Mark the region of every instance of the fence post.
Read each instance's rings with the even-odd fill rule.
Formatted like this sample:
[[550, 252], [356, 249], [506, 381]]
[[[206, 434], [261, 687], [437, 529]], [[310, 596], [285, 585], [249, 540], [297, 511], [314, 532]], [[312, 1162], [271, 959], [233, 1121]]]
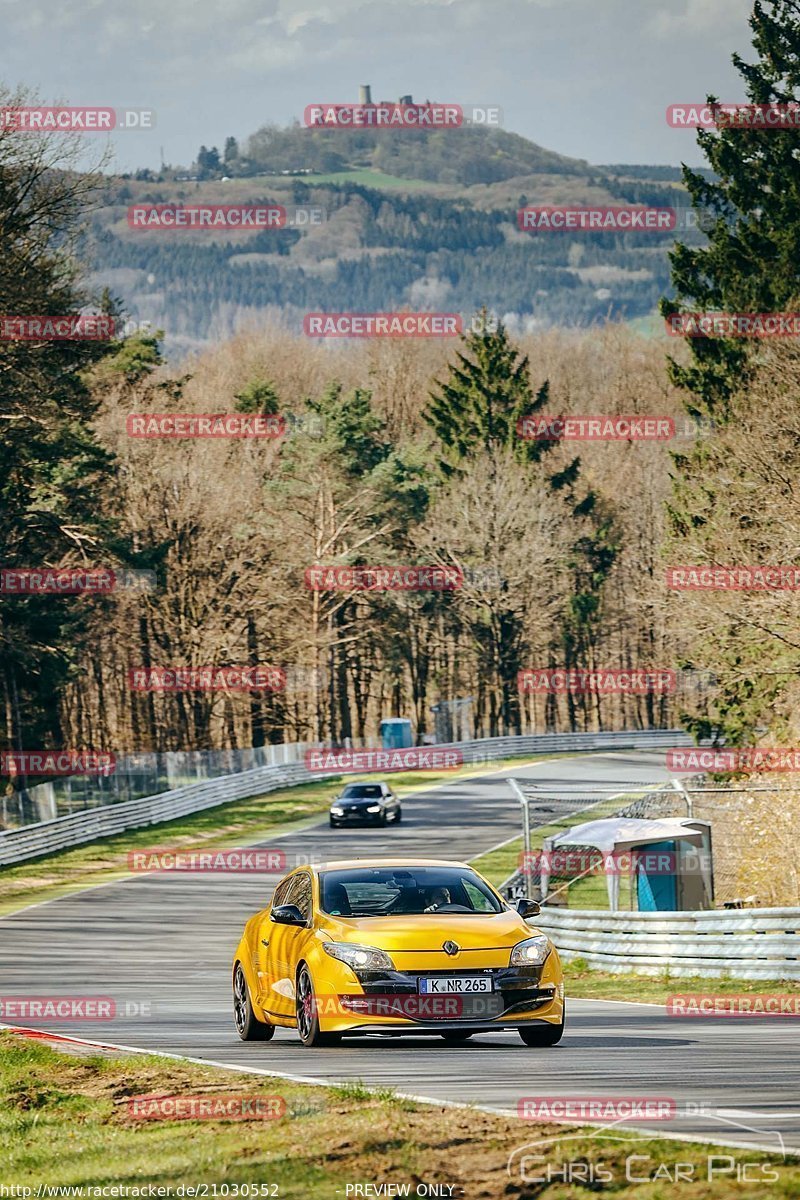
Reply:
[[524, 793], [517, 779], [509, 779], [509, 783], [521, 806], [523, 841], [523, 854], [522, 875], [525, 885], [525, 897], [531, 897], [532, 893], [531, 833], [530, 824], [530, 818], [527, 798]]
[[693, 802], [691, 797], [684, 785], [679, 779], [673, 777], [672, 784], [674, 789], [678, 792], [683, 795], [687, 806], [687, 817], [691, 819], [693, 816]]

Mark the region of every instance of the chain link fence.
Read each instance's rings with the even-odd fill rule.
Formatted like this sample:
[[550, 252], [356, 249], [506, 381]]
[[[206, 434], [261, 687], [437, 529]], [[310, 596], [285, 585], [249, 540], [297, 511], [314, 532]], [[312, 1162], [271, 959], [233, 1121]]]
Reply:
[[[515, 898], [529, 892], [535, 900], [540, 898], [543, 864], [548, 878], [547, 906], [581, 909], [608, 909], [609, 903], [602, 857], [595, 847], [568, 843], [571, 853], [541, 857], [544, 838], [560, 834], [581, 823], [606, 818], [688, 818], [710, 824], [715, 908], [800, 906], [800, 788], [758, 783], [713, 783], [700, 776], [689, 779], [630, 786], [630, 790], [566, 787], [551, 792], [522, 781], [514, 781], [524, 799], [523, 826], [514, 873], [503, 884], [504, 893]], [[635, 862], [631, 862], [630, 870], [620, 878], [619, 909], [636, 911]], [[523, 848], [527, 841], [531, 852], [526, 856]]]

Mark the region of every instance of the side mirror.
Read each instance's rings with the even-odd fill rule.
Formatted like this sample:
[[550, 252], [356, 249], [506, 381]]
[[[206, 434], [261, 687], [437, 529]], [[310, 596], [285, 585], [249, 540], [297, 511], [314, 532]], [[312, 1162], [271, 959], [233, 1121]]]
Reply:
[[541, 911], [539, 903], [527, 898], [520, 898], [516, 904], [516, 909], [520, 916], [526, 918], [538, 915]]
[[270, 921], [280, 924], [305, 927], [306, 921], [298, 907], [291, 904], [274, 907], [270, 913]]

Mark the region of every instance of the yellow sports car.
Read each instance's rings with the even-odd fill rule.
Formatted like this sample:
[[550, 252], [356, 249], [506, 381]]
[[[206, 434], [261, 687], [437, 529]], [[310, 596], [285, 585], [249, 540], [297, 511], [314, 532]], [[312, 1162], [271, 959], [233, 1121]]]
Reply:
[[277, 1027], [296, 1028], [304, 1046], [336, 1043], [343, 1035], [386, 1034], [438, 1034], [453, 1043], [465, 1042], [473, 1033], [516, 1029], [526, 1046], [553, 1046], [561, 1039], [564, 1027], [564, 991], [560, 960], [551, 940], [526, 922], [540, 911], [537, 903], [520, 899], [513, 908], [475, 871], [463, 863], [433, 860], [372, 859], [337, 862], [295, 869], [277, 885], [271, 905], [248, 920], [233, 961], [234, 1017], [242, 1040], [268, 1040]]

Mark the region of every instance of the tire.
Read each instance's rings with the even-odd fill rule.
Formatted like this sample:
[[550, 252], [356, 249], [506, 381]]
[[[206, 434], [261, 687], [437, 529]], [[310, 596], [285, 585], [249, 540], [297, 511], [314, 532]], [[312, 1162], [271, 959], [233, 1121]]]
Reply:
[[385, 827], [387, 823], [388, 819], [388, 815], [386, 809], [381, 812], [378, 823], [381, 827]]
[[275, 1032], [275, 1027], [259, 1020], [254, 1013], [247, 984], [241, 964], [237, 963], [233, 981], [234, 1011], [234, 1018], [238, 1034], [241, 1040], [248, 1041], [260, 1040], [264, 1041], [271, 1040]]
[[398, 806], [394, 819], [395, 823], [400, 823], [402, 819], [402, 808]]
[[550, 1047], [559, 1043], [563, 1035], [565, 1026], [565, 1015], [562, 1011], [562, 1022], [558, 1025], [544, 1024], [532, 1026], [528, 1028], [520, 1028], [518, 1032], [524, 1044], [533, 1047]]
[[329, 824], [330, 828], [337, 828], [338, 826], [337, 822], [331, 817], [329, 817]]
[[298, 971], [296, 991], [296, 1017], [298, 1034], [302, 1044], [307, 1047], [329, 1046], [338, 1044], [341, 1040], [341, 1035], [332, 1033], [323, 1033], [320, 1029], [319, 1020], [314, 1001], [313, 982], [308, 968], [303, 964]]
[[446, 1044], [453, 1045], [462, 1044], [468, 1041], [473, 1036], [472, 1032], [450, 1032], [441, 1035]]

